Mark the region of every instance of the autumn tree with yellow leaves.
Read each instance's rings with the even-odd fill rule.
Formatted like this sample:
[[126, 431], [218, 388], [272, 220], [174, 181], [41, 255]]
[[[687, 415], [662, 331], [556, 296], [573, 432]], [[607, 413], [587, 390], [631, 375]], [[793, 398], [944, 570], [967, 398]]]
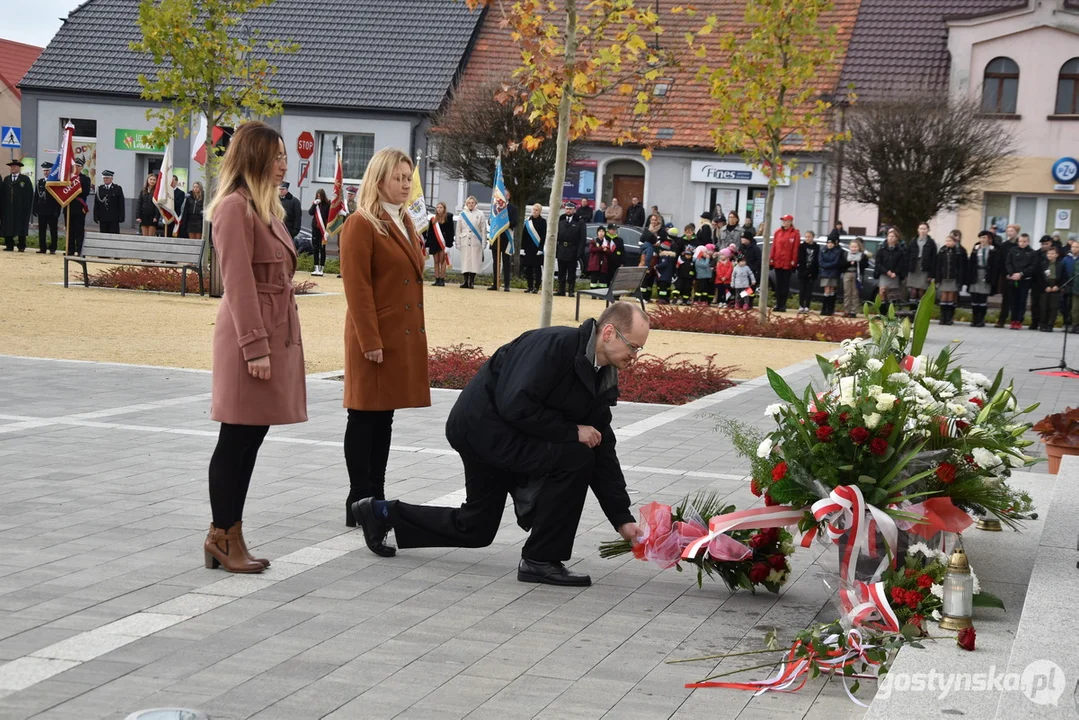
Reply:
[[[555, 2], [540, 0], [467, 0], [470, 8], [487, 7], [489, 12], [496, 13], [520, 49], [520, 64], [513, 72], [514, 84], [507, 89], [519, 107], [540, 130], [521, 139], [525, 149], [534, 149], [544, 142], [555, 141], [556, 151], [550, 199], [551, 217], [545, 242], [540, 327], [551, 325], [557, 230], [557, 213], [561, 203], [570, 141], [583, 139], [602, 126], [620, 125], [615, 142], [638, 142], [649, 130], [640, 120], [649, 112], [650, 85], [673, 60], [670, 53], [649, 44], [664, 31], [654, 5], [644, 0], [559, 0]], [[604, 95], [633, 96], [636, 100], [629, 120], [603, 103]]]

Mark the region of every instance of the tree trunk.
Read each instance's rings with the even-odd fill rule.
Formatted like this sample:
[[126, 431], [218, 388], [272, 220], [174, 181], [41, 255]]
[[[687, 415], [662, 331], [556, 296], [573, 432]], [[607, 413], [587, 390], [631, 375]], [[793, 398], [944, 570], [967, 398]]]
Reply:
[[[553, 305], [553, 285], [557, 245], [558, 222], [565, 178], [568, 149], [568, 131], [570, 119], [572, 84], [572, 72], [563, 83], [561, 100], [559, 108], [555, 166], [549, 202], [550, 212], [547, 235], [544, 246], [544, 258], [542, 282], [542, 297], [539, 327], [550, 327]], [[566, 16], [565, 66], [568, 70], [574, 64], [577, 50], [577, 23], [576, 0], [565, 0]]]
[[770, 179], [765, 204], [765, 216], [761, 231], [763, 237], [761, 255], [762, 259], [761, 266], [759, 320], [760, 324], [768, 324], [769, 303], [768, 299], [770, 258], [771, 251], [770, 232], [770, 221], [772, 216], [775, 193], [775, 183]]

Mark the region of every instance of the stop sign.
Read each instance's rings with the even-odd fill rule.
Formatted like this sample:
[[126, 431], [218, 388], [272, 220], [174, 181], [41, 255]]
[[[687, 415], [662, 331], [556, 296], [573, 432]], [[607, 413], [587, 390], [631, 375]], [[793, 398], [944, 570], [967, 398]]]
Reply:
[[297, 151], [300, 158], [304, 159], [308, 159], [312, 156], [314, 148], [314, 138], [310, 132], [304, 131], [299, 136], [297, 140]]

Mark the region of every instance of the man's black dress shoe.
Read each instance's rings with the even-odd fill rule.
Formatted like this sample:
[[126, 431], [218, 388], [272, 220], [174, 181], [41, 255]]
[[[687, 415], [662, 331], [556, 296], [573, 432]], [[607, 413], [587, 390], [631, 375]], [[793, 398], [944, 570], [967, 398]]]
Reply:
[[384, 557], [391, 557], [395, 555], [397, 549], [384, 543], [386, 535], [390, 528], [388, 524], [375, 516], [372, 506], [371, 498], [365, 498], [351, 505], [352, 513], [363, 530], [366, 543], [370, 550], [377, 555]]
[[518, 573], [518, 580], [522, 582], [538, 583], [565, 586], [591, 586], [591, 579], [588, 575], [574, 572], [568, 569], [560, 562], [540, 562], [522, 558], [519, 564]]

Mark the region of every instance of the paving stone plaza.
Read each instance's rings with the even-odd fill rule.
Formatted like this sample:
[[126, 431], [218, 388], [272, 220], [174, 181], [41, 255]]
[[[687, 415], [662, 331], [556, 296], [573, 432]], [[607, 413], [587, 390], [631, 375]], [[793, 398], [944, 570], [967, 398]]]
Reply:
[[[262, 575], [240, 576], [203, 568], [201, 546], [209, 520], [205, 473], [218, 429], [208, 418], [210, 375], [204, 372], [0, 356], [0, 650], [0, 718], [121, 718], [146, 707], [188, 707], [217, 719], [394, 718], [861, 718], [868, 712], [848, 700], [840, 683], [817, 680], [798, 693], [753, 695], [735, 690], [686, 690], [683, 685], [715, 672], [759, 663], [755, 658], [672, 665], [669, 660], [758, 648], [773, 626], [782, 638], [834, 612], [821, 576], [834, 560], [820, 545], [794, 553], [792, 580], [779, 596], [728, 592], [718, 580], [698, 589], [689, 573], [662, 571], [635, 559], [600, 560], [598, 544], [617, 537], [590, 495], [570, 563], [594, 579], [589, 589], [520, 584], [515, 573], [524, 536], [508, 512], [493, 546], [476, 550], [409, 550], [384, 560], [367, 551], [361, 534], [343, 525], [347, 478], [341, 444], [345, 423], [340, 382], [315, 377], [308, 382], [310, 422], [272, 429], [260, 454], [245, 515], [245, 535], [273, 565]], [[757, 503], [744, 480], [747, 464], [713, 428], [717, 416], [760, 422], [773, 394], [761, 378], [683, 407], [620, 405], [615, 412], [620, 454], [635, 502], [673, 502], [701, 488], [716, 490], [742, 509]], [[416, 502], [456, 505], [464, 499], [462, 465], [443, 437], [443, 424], [457, 393], [435, 390], [432, 408], [396, 413], [387, 494]], [[1042, 402], [1035, 418], [1079, 399], [1077, 381], [1028, 373], [1030, 365], [1053, 365], [1059, 357], [1060, 334], [932, 326], [929, 350], [959, 339], [964, 364], [982, 372], [1005, 366], [1022, 403]], [[999, 577], [1003, 597], [1021, 604], [1026, 580]], [[784, 369], [793, 386], [816, 375], [814, 363]]]

